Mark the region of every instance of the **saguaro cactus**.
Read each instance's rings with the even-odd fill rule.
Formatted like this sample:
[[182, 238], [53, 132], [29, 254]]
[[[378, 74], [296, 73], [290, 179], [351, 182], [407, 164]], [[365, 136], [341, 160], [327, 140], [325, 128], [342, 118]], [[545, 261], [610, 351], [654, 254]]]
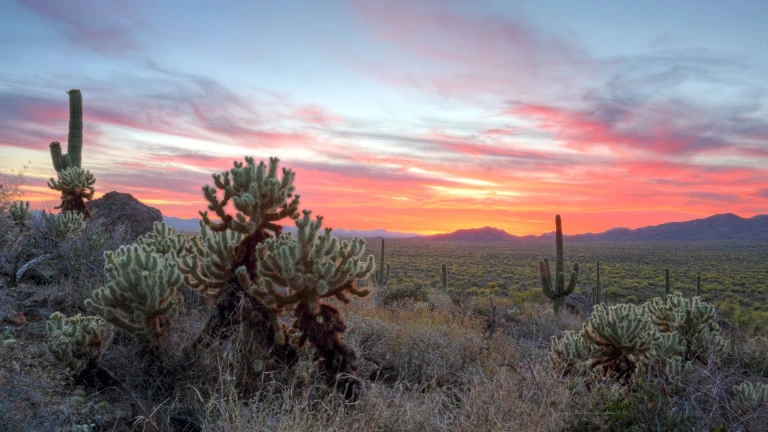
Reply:
[[68, 91], [70, 106], [70, 112], [67, 154], [62, 154], [60, 142], [56, 141], [49, 144], [53, 165], [57, 173], [71, 167], [81, 168], [82, 155], [83, 123], [82, 97], [80, 89], [73, 89]]
[[551, 272], [548, 257], [538, 263], [543, 287], [543, 291], [546, 296], [554, 301], [554, 308], [556, 314], [564, 307], [566, 296], [572, 294], [576, 286], [578, 277], [579, 268], [579, 264], [575, 263], [571, 273], [569, 283], [567, 287], [565, 286], [563, 240], [561, 218], [559, 214], [556, 217], [556, 268], [553, 281], [553, 276]]
[[590, 300], [595, 304], [600, 304], [601, 300], [601, 294], [600, 271], [600, 263], [601, 262], [597, 261], [596, 268], [596, 286], [592, 288], [592, 292], [590, 296]]
[[443, 292], [447, 291], [447, 268], [445, 263], [441, 263], [441, 284]]
[[379, 270], [375, 276], [376, 280], [379, 285], [385, 285], [387, 282], [385, 272], [385, 240], [383, 237], [381, 240], [381, 258], [379, 264]]
[[66, 154], [62, 154], [61, 145], [57, 140], [49, 145], [53, 165], [58, 175], [58, 181], [51, 178], [48, 184], [50, 188], [61, 192], [61, 205], [57, 207], [65, 211], [75, 211], [83, 214], [86, 218], [91, 217], [84, 200], [89, 200], [93, 198], [95, 180], [92, 174], [81, 167], [82, 157], [83, 122], [82, 97], [79, 89], [68, 90], [70, 105], [70, 114], [68, 138], [68, 148]]
[[701, 294], [701, 275], [697, 275], [697, 279], [696, 286], [695, 296], [700, 296]]
[[665, 282], [664, 295], [664, 299], [665, 299], [669, 296], [670, 292], [669, 270], [670, 269], [665, 269]]

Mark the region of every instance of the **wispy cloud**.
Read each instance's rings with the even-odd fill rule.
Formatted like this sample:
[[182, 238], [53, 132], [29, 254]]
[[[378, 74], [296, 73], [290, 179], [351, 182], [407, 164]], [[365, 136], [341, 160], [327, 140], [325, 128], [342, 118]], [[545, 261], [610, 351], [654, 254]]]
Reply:
[[72, 0], [63, 2], [40, 0], [15, 0], [20, 4], [51, 21], [56, 29], [63, 35], [75, 43], [107, 56], [122, 55], [129, 52], [135, 52], [141, 49], [141, 44], [136, 37], [136, 31], [141, 25], [143, 21], [137, 11], [139, 6], [134, 2], [123, 0], [113, 0], [106, 2], [95, 2], [84, 0]]

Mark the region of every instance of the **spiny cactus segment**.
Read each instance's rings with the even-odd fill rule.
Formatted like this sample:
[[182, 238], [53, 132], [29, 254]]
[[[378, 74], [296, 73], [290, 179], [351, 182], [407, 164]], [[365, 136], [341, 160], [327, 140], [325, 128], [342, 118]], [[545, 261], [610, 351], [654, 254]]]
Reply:
[[720, 335], [720, 328], [715, 322], [715, 308], [710, 304], [702, 301], [699, 296], [688, 300], [679, 292], [664, 298], [653, 298], [644, 305], [649, 317], [655, 326], [663, 333], [669, 333], [674, 332], [679, 334], [685, 347], [684, 354], [685, 360], [690, 361], [698, 360], [706, 362], [710, 354], [718, 354], [727, 349], [727, 345]]
[[153, 223], [153, 230], [141, 236], [137, 239], [136, 243], [150, 248], [155, 252], [163, 255], [167, 255], [173, 253], [177, 256], [190, 255], [195, 253], [195, 249], [194, 238], [181, 233], [177, 233], [172, 227], [163, 222], [157, 221]]

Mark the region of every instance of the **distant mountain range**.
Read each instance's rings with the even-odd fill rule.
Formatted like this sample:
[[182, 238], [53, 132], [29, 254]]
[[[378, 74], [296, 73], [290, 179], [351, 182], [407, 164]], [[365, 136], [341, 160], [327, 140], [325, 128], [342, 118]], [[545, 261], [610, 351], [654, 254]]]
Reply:
[[[390, 232], [382, 229], [366, 230], [347, 230], [340, 228], [334, 228], [333, 232], [336, 237], [349, 237], [378, 238], [410, 238], [419, 237], [419, 234], [411, 233]], [[197, 232], [199, 229], [199, 219], [195, 218], [188, 219], [175, 217], [163, 216], [164, 222], [176, 230], [186, 232]], [[287, 225], [284, 228], [284, 232], [296, 233], [295, 226]]]
[[[684, 222], [674, 222], [634, 229], [624, 228], [615, 228], [599, 233], [590, 233], [564, 236], [574, 241], [697, 241], [742, 240], [768, 241], [768, 215], [760, 215], [749, 218], [743, 218], [731, 213], [726, 213]], [[448, 233], [425, 236], [411, 233], [390, 232], [382, 229], [368, 230], [356, 230], [334, 229], [334, 234], [339, 237], [388, 238], [417, 238], [433, 241], [498, 242], [509, 242], [532, 241], [550, 239], [554, 238], [554, 232], [537, 235], [518, 236], [508, 233], [502, 229], [487, 226], [482, 228], [470, 229], [463, 229]], [[199, 230], [198, 219], [187, 219], [172, 217], [164, 217], [165, 222], [177, 230], [190, 232]], [[286, 226], [285, 232], [295, 232], [295, 226]]]
[[[674, 222], [634, 229], [622, 228], [614, 228], [601, 233], [590, 233], [564, 236], [575, 241], [698, 241], [743, 240], [768, 241], [768, 215], [758, 215], [751, 218], [743, 218], [731, 213], [711, 216], [706, 218], [683, 222]], [[503, 230], [487, 226], [483, 228], [458, 230], [451, 233], [424, 236], [420, 239], [435, 241], [507, 242], [528, 241], [535, 240], [550, 239], [554, 238], [554, 232], [538, 235], [518, 236], [510, 234]]]

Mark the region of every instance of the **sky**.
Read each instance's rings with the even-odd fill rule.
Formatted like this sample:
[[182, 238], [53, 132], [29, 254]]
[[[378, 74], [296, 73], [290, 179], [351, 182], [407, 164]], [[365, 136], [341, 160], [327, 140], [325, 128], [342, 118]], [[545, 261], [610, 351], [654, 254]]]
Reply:
[[169, 216], [192, 218], [207, 207], [200, 188], [248, 154], [258, 161], [279, 156], [282, 166], [294, 169], [302, 207], [322, 216], [329, 227], [364, 230], [373, 229], [429, 234], [490, 225], [520, 235], [553, 231], [554, 214], [562, 214], [565, 233], [599, 232], [615, 227], [633, 228], [730, 212], [746, 217], [768, 213], [768, 1], [642, 1], [378, 0], [320, 1], [236, 0], [225, 2], [177, 0], [0, 0], [0, 173], [25, 169], [25, 198], [42, 204], [57, 198], [45, 183], [54, 173], [47, 144], [67, 140], [68, 89], [82, 89], [84, 105], [83, 166], [96, 175], [97, 196], [113, 190], [129, 193]]

